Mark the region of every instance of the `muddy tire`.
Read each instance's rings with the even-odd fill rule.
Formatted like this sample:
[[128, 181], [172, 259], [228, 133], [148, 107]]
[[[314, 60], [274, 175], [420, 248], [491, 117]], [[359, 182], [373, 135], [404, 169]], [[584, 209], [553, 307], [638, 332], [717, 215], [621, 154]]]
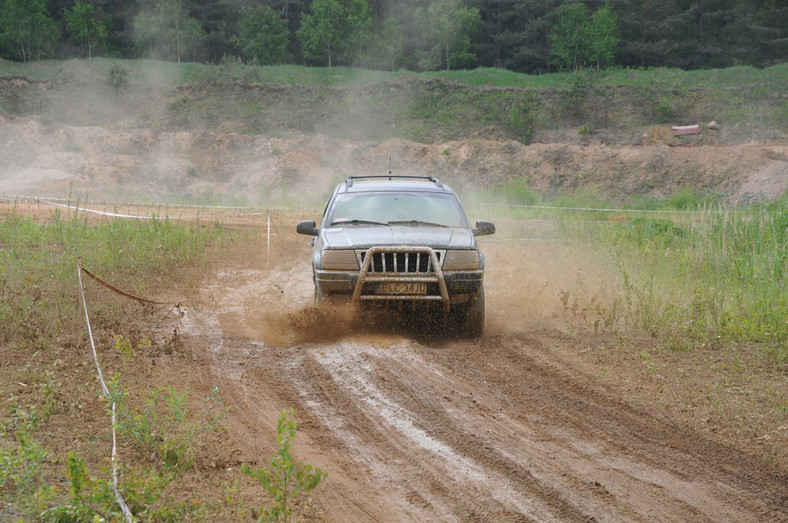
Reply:
[[485, 303], [484, 288], [482, 287], [475, 302], [465, 308], [460, 314], [459, 321], [459, 331], [462, 337], [475, 339], [481, 337], [484, 331], [485, 309]]

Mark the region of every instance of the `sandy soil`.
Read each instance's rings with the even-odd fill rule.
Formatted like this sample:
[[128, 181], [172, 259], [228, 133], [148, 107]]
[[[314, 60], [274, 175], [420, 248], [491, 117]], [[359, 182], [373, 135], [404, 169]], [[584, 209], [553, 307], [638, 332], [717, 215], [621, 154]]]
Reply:
[[716, 441], [669, 414], [592, 377], [566, 355], [577, 353], [582, 341], [563, 334], [564, 319], [558, 289], [566, 289], [583, 301], [607, 302], [615, 291], [615, 282], [566, 245], [548, 241], [516, 242], [482, 239], [488, 256], [488, 318], [486, 335], [478, 341], [448, 339], [424, 326], [404, 327], [399, 323], [364, 318], [344, 309], [313, 309], [307, 241], [290, 237], [267, 256], [260, 245], [217, 262], [210, 284], [202, 288], [182, 322], [183, 343], [190, 362], [190, 388], [205, 389], [218, 382], [233, 407], [228, 421], [230, 438], [222, 446], [234, 458], [222, 464], [230, 470], [238, 462], [263, 463], [271, 451], [276, 417], [285, 408], [294, 408], [299, 427], [297, 458], [330, 471], [329, 481], [315, 492], [312, 510], [299, 513], [302, 518], [330, 521], [776, 521], [788, 519], [788, 484], [786, 476], [757, 458]]

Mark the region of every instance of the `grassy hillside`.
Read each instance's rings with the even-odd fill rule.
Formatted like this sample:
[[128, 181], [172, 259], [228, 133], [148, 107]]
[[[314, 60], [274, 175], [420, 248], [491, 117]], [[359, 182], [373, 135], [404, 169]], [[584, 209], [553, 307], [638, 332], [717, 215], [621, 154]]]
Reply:
[[[126, 120], [131, 125], [170, 129], [215, 129], [219, 124], [229, 131], [256, 134], [278, 134], [290, 132], [317, 132], [336, 137], [380, 141], [395, 137], [430, 143], [473, 138], [512, 139], [524, 142], [583, 142], [595, 138], [605, 143], [639, 143], [644, 129], [654, 125], [705, 124], [713, 119], [721, 124], [721, 131], [697, 140], [703, 143], [740, 143], [755, 139], [781, 139], [788, 128], [788, 102], [784, 87], [788, 74], [788, 63], [759, 71], [749, 67], [705, 71], [655, 70], [620, 70], [531, 76], [494, 69], [417, 74], [405, 71], [385, 72], [349, 68], [259, 67], [229, 61], [218, 66], [147, 61], [95, 59], [25, 63], [0, 62], [0, 112], [9, 115], [37, 115], [78, 125], [105, 124]], [[121, 73], [115, 87], [111, 86], [110, 71], [114, 68]]]

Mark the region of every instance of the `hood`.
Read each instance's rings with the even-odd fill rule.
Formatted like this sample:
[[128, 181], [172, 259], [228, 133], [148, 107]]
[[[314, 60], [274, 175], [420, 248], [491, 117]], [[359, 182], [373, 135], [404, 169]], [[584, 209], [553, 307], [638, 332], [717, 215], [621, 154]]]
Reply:
[[410, 245], [427, 246], [437, 249], [475, 249], [475, 238], [470, 230], [463, 228], [396, 226], [354, 226], [326, 228], [321, 231], [327, 249], [362, 249], [382, 245]]

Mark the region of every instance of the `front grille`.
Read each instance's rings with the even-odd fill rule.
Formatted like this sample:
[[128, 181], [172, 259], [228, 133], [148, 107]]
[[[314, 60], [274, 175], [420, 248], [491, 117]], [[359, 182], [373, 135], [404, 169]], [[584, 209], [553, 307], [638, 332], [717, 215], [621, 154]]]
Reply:
[[[435, 269], [432, 267], [431, 258], [428, 252], [377, 252], [373, 254], [372, 261], [369, 266], [369, 273], [409, 273], [413, 274], [424, 273], [434, 273]], [[365, 251], [360, 253], [360, 264], [362, 266], [368, 252]], [[439, 264], [442, 260], [442, 252], [435, 251]]]
[[361, 267], [352, 298], [355, 303], [363, 301], [441, 301], [444, 309], [448, 313], [450, 306], [449, 297], [441, 266], [441, 259], [445, 259], [445, 251], [440, 253], [429, 247], [405, 246], [379, 246], [371, 247], [366, 251], [357, 251]]

